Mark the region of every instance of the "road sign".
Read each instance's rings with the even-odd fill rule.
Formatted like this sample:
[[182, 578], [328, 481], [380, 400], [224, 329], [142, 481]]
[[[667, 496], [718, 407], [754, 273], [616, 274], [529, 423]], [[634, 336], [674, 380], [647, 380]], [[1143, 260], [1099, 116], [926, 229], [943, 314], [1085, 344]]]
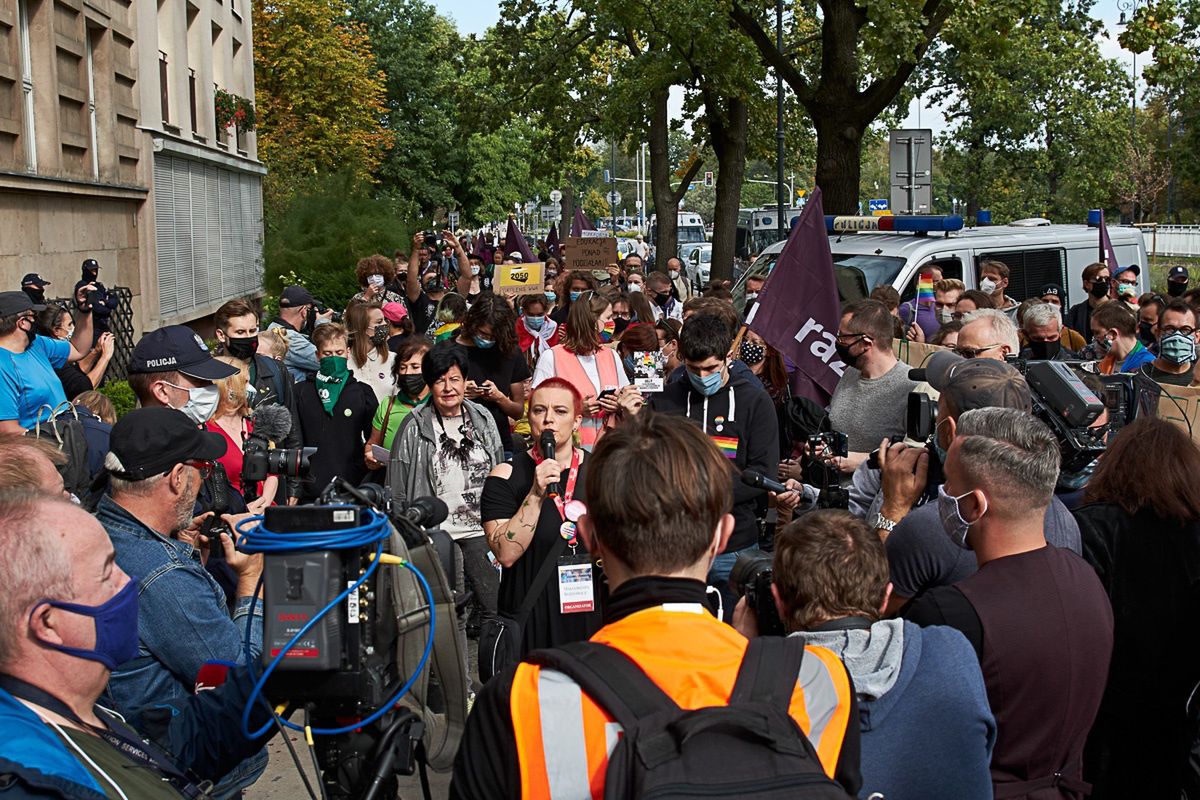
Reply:
[[872, 215], [877, 216], [883, 216], [889, 214], [889, 203], [888, 199], [871, 199], [869, 202], [869, 210]]
[[621, 203], [622, 195], [616, 190], [612, 190], [605, 196], [610, 205], [615, 207]]
[[456, 230], [458, 227], [460, 216], [459, 212], [455, 211], [450, 211], [448, 214], [448, 227], [452, 230]]
[[706, 171], [704, 174], [704, 187], [714, 187], [714, 173], [711, 171]]
[[562, 199], [562, 192], [556, 189], [550, 192], [549, 197], [552, 203], [559, 203]]

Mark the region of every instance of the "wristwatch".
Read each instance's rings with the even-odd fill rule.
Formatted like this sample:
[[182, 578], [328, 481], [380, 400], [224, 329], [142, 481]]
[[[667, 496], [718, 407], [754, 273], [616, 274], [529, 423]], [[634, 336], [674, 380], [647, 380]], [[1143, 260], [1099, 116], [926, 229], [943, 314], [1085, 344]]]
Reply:
[[879, 530], [883, 530], [889, 533], [893, 531], [898, 522], [885, 517], [882, 513], [877, 513], [875, 517], [873, 528]]

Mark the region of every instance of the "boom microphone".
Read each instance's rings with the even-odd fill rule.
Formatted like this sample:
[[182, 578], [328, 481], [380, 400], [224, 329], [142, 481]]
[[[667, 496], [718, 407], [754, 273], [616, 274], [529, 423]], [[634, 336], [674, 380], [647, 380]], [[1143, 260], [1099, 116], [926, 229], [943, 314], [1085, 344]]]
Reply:
[[782, 483], [768, 478], [756, 471], [752, 470], [744, 470], [741, 475], [741, 480], [745, 485], [774, 492], [778, 494], [791, 491], [787, 486]]
[[293, 420], [290, 413], [286, 407], [275, 403], [269, 403], [260, 406], [252, 411], [251, 417], [255, 428], [254, 433], [277, 445], [291, 432]]
[[[541, 435], [539, 442], [543, 457], [546, 459], [554, 459], [556, 452], [556, 442], [553, 432], [549, 430], [544, 430]], [[555, 498], [559, 496], [559, 484], [557, 480], [547, 486], [547, 496], [551, 498]]]

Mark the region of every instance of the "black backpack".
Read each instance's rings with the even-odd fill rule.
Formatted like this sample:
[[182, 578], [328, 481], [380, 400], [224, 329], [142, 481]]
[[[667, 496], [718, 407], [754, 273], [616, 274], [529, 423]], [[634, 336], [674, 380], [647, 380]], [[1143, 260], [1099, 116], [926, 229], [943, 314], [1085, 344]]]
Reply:
[[759, 637], [751, 640], [727, 706], [683, 710], [620, 651], [596, 642], [578, 642], [532, 653], [525, 660], [567, 675], [624, 729], [608, 760], [604, 796], [607, 800], [717, 797], [846, 800], [850, 795], [826, 775], [814, 748], [788, 712], [804, 652], [804, 642], [798, 638]]

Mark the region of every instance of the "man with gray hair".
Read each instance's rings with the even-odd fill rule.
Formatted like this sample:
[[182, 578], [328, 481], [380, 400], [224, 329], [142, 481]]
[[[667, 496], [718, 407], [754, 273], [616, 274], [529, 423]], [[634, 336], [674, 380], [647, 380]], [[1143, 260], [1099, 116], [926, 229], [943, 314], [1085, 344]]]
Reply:
[[1005, 312], [994, 309], [981, 309], [968, 313], [964, 318], [964, 325], [959, 334], [955, 350], [959, 355], [969, 359], [978, 357], [1004, 361], [1009, 355], [1016, 355], [1020, 349], [1018, 333], [1014, 322]]
[[998, 735], [990, 766], [995, 797], [1075, 798], [1091, 790], [1082, 778], [1082, 753], [1104, 692], [1113, 643], [1113, 616], [1105, 590], [1089, 565], [1075, 553], [1046, 544], [1044, 516], [1052, 497], [1060, 465], [1059, 445], [1047, 426], [1027, 412], [1009, 408], [981, 408], [961, 414], [945, 465], [946, 479], [937, 499], [942, 532], [956, 547], [974, 552], [980, 570], [954, 585], [931, 590], [908, 607], [904, 618], [923, 626], [947, 625], [961, 631], [978, 653]]
[[1030, 345], [1019, 352], [1022, 358], [1036, 360], [1078, 360], [1079, 354], [1062, 346], [1063, 327], [1061, 313], [1058, 307], [1048, 303], [1040, 303], [1031, 307], [1025, 313], [1021, 327]]

